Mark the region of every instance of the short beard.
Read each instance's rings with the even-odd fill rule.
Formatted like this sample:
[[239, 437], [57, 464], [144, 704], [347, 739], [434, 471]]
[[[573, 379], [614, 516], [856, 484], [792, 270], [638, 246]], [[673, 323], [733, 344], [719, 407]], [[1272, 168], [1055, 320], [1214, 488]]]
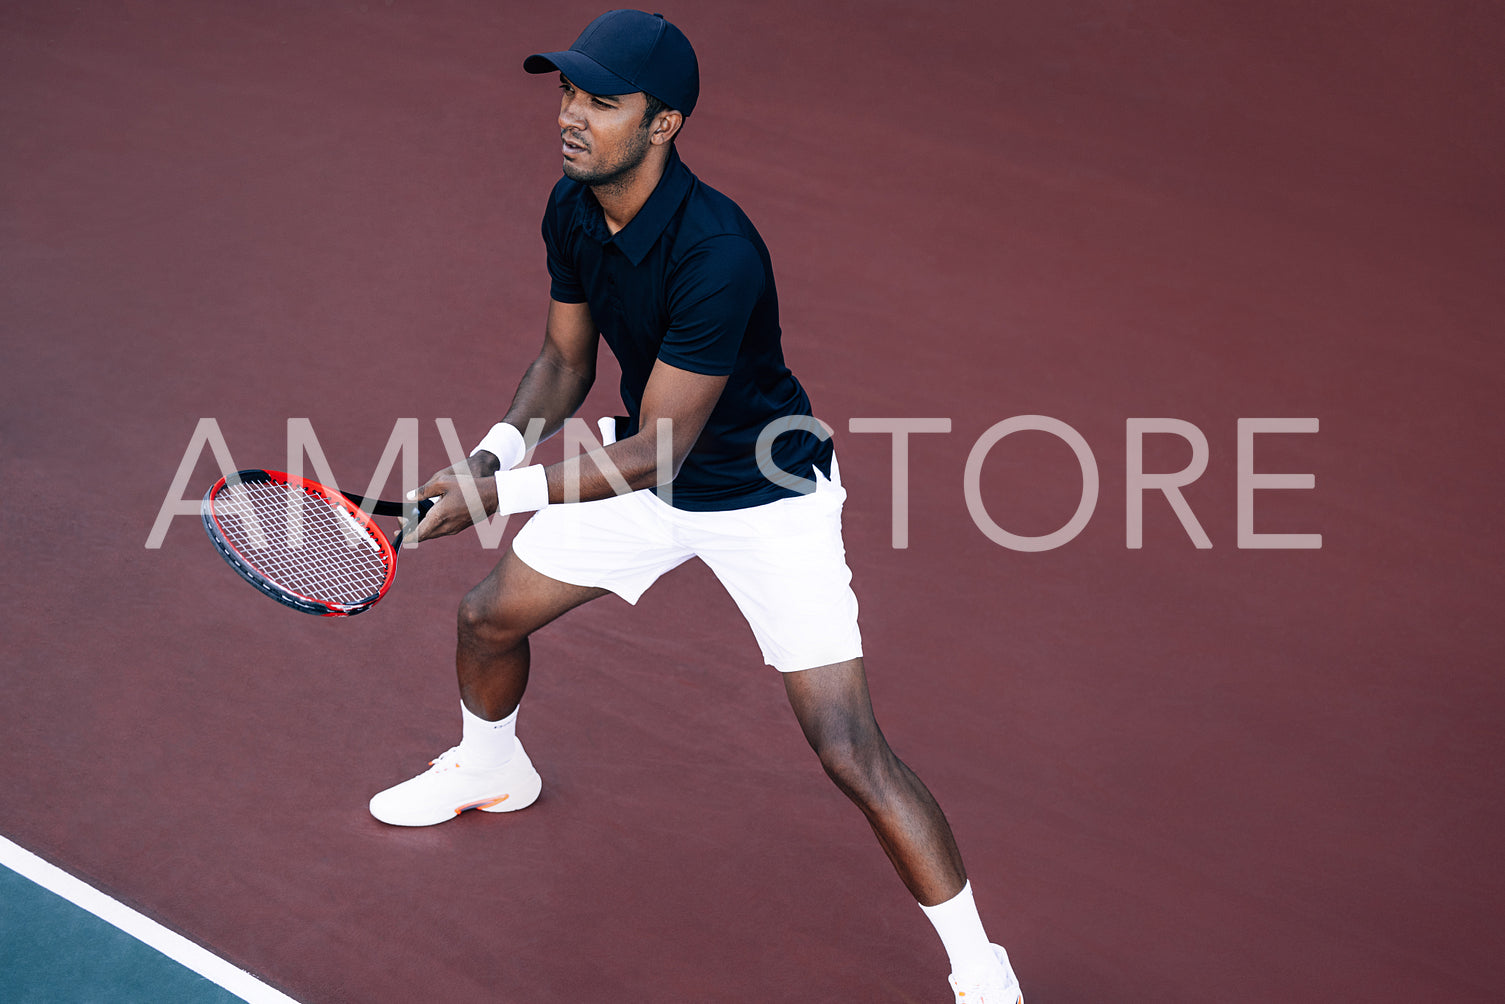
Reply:
[[643, 128], [635, 135], [631, 143], [616, 162], [592, 171], [580, 170], [568, 162], [564, 162], [563, 173], [571, 180], [585, 184], [596, 190], [610, 191], [624, 189], [645, 159], [651, 146], [648, 128]]

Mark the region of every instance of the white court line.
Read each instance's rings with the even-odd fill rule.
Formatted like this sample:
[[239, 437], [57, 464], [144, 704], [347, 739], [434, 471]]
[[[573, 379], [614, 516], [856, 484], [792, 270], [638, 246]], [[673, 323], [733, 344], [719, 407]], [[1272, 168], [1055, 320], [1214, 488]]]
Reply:
[[0, 835], [0, 865], [7, 867], [105, 921], [251, 1004], [298, 1004], [294, 1000], [204, 948], [112, 898]]

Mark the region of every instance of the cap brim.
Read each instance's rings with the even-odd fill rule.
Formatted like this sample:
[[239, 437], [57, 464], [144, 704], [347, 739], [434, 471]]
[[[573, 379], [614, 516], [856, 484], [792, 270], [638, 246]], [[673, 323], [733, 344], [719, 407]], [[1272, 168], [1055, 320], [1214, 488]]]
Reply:
[[525, 59], [523, 66], [526, 72], [536, 74], [558, 71], [562, 73], [579, 88], [591, 94], [607, 96], [636, 93], [640, 88], [604, 68], [592, 58], [574, 50], [558, 52], [534, 54]]

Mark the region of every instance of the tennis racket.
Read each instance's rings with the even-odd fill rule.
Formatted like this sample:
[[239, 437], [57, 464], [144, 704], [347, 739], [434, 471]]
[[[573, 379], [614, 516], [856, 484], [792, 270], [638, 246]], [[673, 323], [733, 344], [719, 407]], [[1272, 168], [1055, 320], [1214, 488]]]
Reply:
[[370, 608], [383, 597], [393, 580], [402, 532], [390, 541], [371, 519], [371, 514], [421, 520], [434, 501], [398, 502], [364, 499], [277, 471], [247, 469], [221, 479], [204, 495], [200, 513], [208, 536], [230, 567], [264, 594], [293, 609], [318, 616], [353, 616]]

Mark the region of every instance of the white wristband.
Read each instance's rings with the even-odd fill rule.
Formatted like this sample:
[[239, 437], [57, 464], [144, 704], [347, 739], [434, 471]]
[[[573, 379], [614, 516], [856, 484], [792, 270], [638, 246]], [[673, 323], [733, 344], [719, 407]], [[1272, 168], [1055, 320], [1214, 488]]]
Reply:
[[482, 451], [490, 452], [500, 460], [500, 471], [506, 471], [516, 466], [524, 457], [527, 451], [526, 443], [521, 432], [508, 423], [500, 422], [492, 427], [469, 456], [473, 456]]
[[498, 493], [497, 513], [508, 514], [536, 511], [549, 505], [549, 492], [544, 465], [532, 465], [524, 468], [498, 471], [495, 477]]

